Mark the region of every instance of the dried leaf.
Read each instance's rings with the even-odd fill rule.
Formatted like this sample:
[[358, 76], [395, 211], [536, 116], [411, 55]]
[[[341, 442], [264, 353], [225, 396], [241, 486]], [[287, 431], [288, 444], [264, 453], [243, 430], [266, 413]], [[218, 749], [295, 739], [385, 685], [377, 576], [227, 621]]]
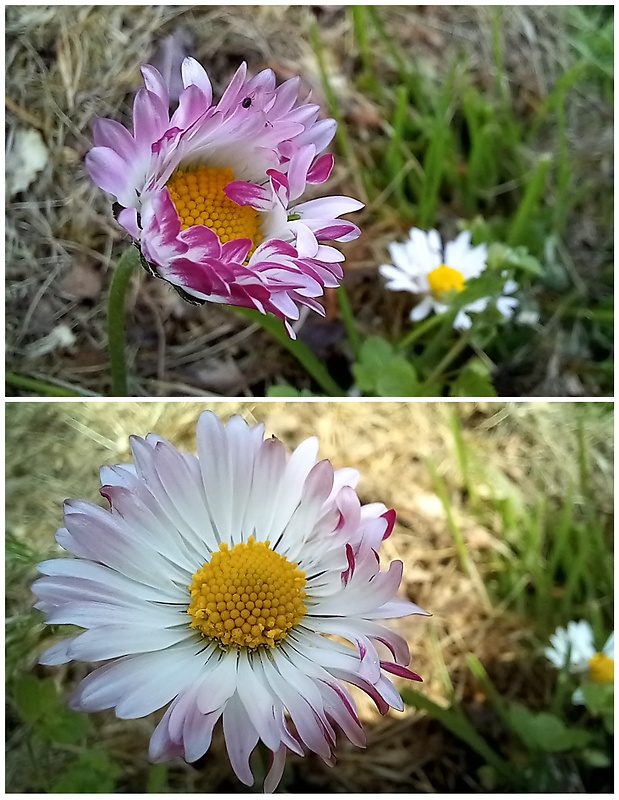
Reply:
[[50, 333], [27, 347], [26, 352], [27, 358], [35, 359], [59, 349], [67, 348], [75, 344], [76, 338], [71, 329], [66, 324], [60, 324], [53, 329]]
[[6, 177], [7, 193], [10, 198], [27, 189], [35, 179], [39, 172], [44, 169], [48, 161], [48, 150], [41, 135], [37, 130], [30, 128], [28, 129], [17, 129], [9, 146], [6, 163]]
[[71, 270], [66, 275], [62, 281], [61, 286], [62, 290], [68, 294], [80, 300], [86, 300], [95, 301], [100, 297], [103, 287], [103, 278], [101, 273], [93, 262], [85, 259], [77, 259], [74, 260]]

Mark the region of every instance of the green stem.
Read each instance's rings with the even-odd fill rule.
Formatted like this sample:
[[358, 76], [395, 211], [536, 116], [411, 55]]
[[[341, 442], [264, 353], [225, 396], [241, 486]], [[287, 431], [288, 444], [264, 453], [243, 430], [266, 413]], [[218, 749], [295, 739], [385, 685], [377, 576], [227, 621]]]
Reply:
[[438, 314], [431, 314], [424, 320], [415, 325], [412, 331], [407, 334], [401, 341], [399, 344], [399, 349], [404, 349], [408, 347], [418, 340], [421, 336], [434, 327], [442, 321], [442, 315]]
[[538, 212], [538, 206], [545, 192], [546, 175], [551, 165], [552, 158], [546, 155], [540, 159], [527, 186], [523, 197], [514, 217], [507, 239], [507, 244], [511, 247], [528, 243], [526, 233], [527, 225]]
[[352, 348], [356, 361], [361, 345], [361, 339], [356, 324], [354, 316], [347, 292], [343, 284], [336, 289], [339, 306], [347, 337]]
[[264, 315], [254, 309], [236, 307], [235, 311], [260, 326], [273, 336], [281, 346], [288, 350], [299, 362], [328, 396], [340, 397], [345, 396], [345, 392], [333, 379], [322, 363], [304, 343], [298, 340], [292, 340], [288, 335], [281, 321], [271, 314]]
[[433, 702], [427, 697], [412, 689], [407, 688], [401, 692], [405, 703], [425, 711], [438, 721], [449, 731], [464, 742], [473, 750], [483, 757], [488, 764], [494, 767], [497, 771], [506, 776], [510, 774], [509, 766], [490, 746], [487, 742], [475, 729], [462, 710], [456, 707], [444, 708]]
[[5, 384], [36, 393], [38, 395], [64, 397], [97, 396], [93, 393], [80, 388], [74, 388], [69, 385], [42, 380], [25, 375], [11, 372], [5, 373]]
[[442, 374], [446, 368], [465, 349], [469, 342], [470, 338], [470, 329], [465, 334], [461, 336], [443, 358], [429, 376], [425, 379], [423, 386], [428, 386], [434, 383]]
[[136, 247], [132, 246], [123, 253], [114, 270], [109, 288], [107, 312], [108, 336], [108, 348], [111, 376], [111, 396], [118, 397], [128, 397], [125, 355], [125, 299], [135, 267], [139, 264], [139, 252]]
[[324, 53], [316, 24], [312, 23], [310, 30], [310, 43], [315, 53], [324, 92], [329, 112], [338, 123], [335, 138], [341, 152], [351, 168], [352, 174], [361, 176], [361, 181], [357, 188], [362, 196], [362, 200], [366, 206], [369, 200], [368, 177], [365, 172], [361, 170], [359, 163], [348, 137], [347, 130], [339, 106], [337, 98], [330, 83], [324, 57]]

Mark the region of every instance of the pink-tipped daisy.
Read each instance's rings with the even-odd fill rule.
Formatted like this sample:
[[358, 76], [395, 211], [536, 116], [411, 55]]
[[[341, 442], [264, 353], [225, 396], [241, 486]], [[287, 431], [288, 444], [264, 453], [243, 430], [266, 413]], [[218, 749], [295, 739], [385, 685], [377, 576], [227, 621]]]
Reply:
[[37, 567], [43, 575], [32, 587], [49, 624], [72, 624], [88, 629], [54, 644], [41, 656], [41, 664], [54, 665], [76, 660], [107, 662], [82, 681], [69, 702], [72, 708], [87, 712], [113, 708], [119, 718], [140, 718], [170, 704], [151, 737], [150, 758], [157, 762], [181, 756], [191, 763], [208, 751], [214, 726], [220, 719], [232, 767], [242, 783], [253, 784], [248, 757], [261, 739], [273, 758], [264, 789], [272, 791], [280, 780], [287, 752], [312, 751], [333, 764], [337, 729], [361, 747], [366, 740], [346, 682], [361, 688], [374, 700], [381, 714], [404, 705], [388, 673], [420, 681], [408, 668], [409, 652], [406, 640], [376, 620], [426, 613], [397, 594], [404, 566], [398, 560], [381, 572], [377, 551], [393, 529], [396, 514], [379, 503], [361, 506], [355, 487], [359, 476], [355, 469], [334, 470], [329, 460], [317, 461], [318, 440], [306, 439], [289, 457], [275, 436], [264, 440], [264, 425], [249, 426], [238, 416], [224, 425], [212, 412], [204, 412], [197, 426], [198, 457], [182, 453], [160, 436], [132, 437], [133, 464], [102, 468], [102, 495], [110, 502], [110, 511], [84, 501], [66, 501], [64, 526], [56, 533], [57, 542], [75, 557], [45, 561]]
[[352, 223], [338, 218], [364, 206], [350, 197], [328, 197], [300, 202], [307, 185], [326, 182], [333, 165], [333, 155], [321, 154], [335, 135], [336, 123], [334, 119], [318, 119], [319, 106], [298, 98], [300, 80], [294, 77], [278, 87], [271, 69], [249, 78], [245, 62], [240, 66], [217, 104], [213, 103], [211, 83], [203, 67], [191, 57], [182, 63], [183, 90], [177, 108], [170, 118], [168, 88], [158, 71], [148, 64], [141, 68], [145, 86], [134, 98], [132, 133], [113, 119], [97, 119], [94, 126], [95, 147], [86, 155], [86, 166], [94, 183], [114, 196], [121, 209], [116, 218], [138, 243], [145, 268], [177, 287], [183, 297], [199, 302], [209, 301], [253, 308], [274, 314], [284, 321], [290, 336], [294, 335], [289, 321], [298, 320], [300, 305], [324, 312], [317, 300], [327, 287], [336, 287], [343, 276], [341, 264], [345, 256], [325, 242], [357, 239], [361, 231]]
[[[380, 273], [387, 280], [386, 287], [394, 291], [408, 291], [421, 297], [421, 301], [411, 311], [410, 317], [411, 321], [420, 321], [433, 311], [438, 314], [446, 313], [450, 307], [450, 297], [464, 290], [468, 280], [479, 277], [487, 268], [487, 249], [485, 245], [471, 246], [471, 233], [465, 230], [453, 241], [445, 244], [444, 249], [440, 236], [436, 230], [424, 231], [413, 227], [410, 232], [408, 241], [402, 243], [394, 242], [388, 246], [393, 263], [379, 266]], [[501, 296], [497, 298], [484, 297], [467, 304], [456, 315], [453, 325], [454, 329], [469, 329], [472, 324], [469, 312], [483, 312], [492, 301], [503, 318], [511, 318], [520, 301], [511, 296], [519, 287], [513, 280], [506, 280]]]

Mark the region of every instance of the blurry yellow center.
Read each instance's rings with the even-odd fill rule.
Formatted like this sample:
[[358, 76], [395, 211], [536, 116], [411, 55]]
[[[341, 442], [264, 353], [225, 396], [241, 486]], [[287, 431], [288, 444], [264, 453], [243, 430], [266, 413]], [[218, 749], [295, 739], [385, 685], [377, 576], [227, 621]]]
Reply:
[[190, 586], [191, 602], [187, 611], [192, 616], [191, 627], [196, 628], [202, 635], [218, 642], [223, 646], [256, 648], [262, 645], [273, 647], [285, 638], [288, 631], [302, 619], [306, 612], [304, 601], [305, 573], [297, 568], [299, 564], [291, 562], [271, 549], [268, 541], [257, 543], [252, 535], [246, 543], [240, 543], [231, 548], [223, 542], [218, 552], [194, 574]]
[[589, 677], [592, 682], [601, 683], [610, 683], [614, 682], [614, 659], [602, 653], [596, 653], [589, 661]]
[[228, 198], [222, 189], [235, 178], [232, 168], [220, 168], [201, 166], [190, 170], [175, 170], [167, 185], [173, 203], [180, 217], [182, 230], [195, 225], [203, 225], [213, 230], [223, 243], [239, 238], [248, 238], [252, 240], [253, 246], [252, 251], [262, 240], [258, 212], [250, 206], [241, 206]]
[[450, 291], [455, 291], [459, 292], [463, 290], [465, 286], [465, 279], [461, 272], [446, 265], [442, 264], [430, 272], [427, 277], [434, 297], [438, 298], [443, 294]]

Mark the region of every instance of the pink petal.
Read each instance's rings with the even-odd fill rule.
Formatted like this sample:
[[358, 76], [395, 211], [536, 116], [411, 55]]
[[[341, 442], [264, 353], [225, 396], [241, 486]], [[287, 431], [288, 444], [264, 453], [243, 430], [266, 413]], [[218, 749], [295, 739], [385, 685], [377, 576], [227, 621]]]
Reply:
[[396, 513], [394, 509], [389, 509], [388, 511], [381, 515], [387, 522], [387, 527], [383, 536], [383, 540], [387, 539], [391, 535], [396, 519]]
[[316, 237], [321, 241], [349, 241], [358, 238], [361, 234], [360, 229], [353, 223], [345, 221], [322, 221], [319, 225], [307, 225], [313, 230]]
[[145, 89], [141, 89], [137, 93], [134, 101], [133, 114], [134, 138], [138, 144], [148, 143], [149, 145], [158, 140], [164, 132], [169, 122], [169, 116], [168, 109], [159, 96]]
[[141, 230], [138, 224], [138, 218], [137, 209], [133, 208], [126, 208], [120, 212], [117, 218], [118, 223], [127, 230], [134, 239], [140, 240]]
[[229, 199], [241, 206], [249, 205], [258, 210], [265, 211], [270, 210], [273, 205], [273, 201], [270, 192], [265, 188], [250, 182], [237, 180], [229, 183], [224, 187], [224, 192]]
[[114, 120], [102, 118], [96, 118], [93, 124], [93, 138], [96, 146], [109, 148], [113, 150], [125, 160], [135, 159], [137, 155], [137, 148], [136, 143], [128, 130], [122, 125]]
[[312, 144], [302, 148], [294, 155], [290, 161], [288, 171], [288, 179], [290, 187], [289, 192], [290, 200], [296, 200], [305, 191], [308, 172], [309, 171], [316, 153], [316, 149]]
[[251, 239], [247, 238], [240, 238], [224, 243], [221, 248], [221, 256], [223, 261], [230, 261], [242, 264], [245, 260], [253, 243]]
[[168, 88], [163, 78], [158, 70], [151, 65], [146, 64], [140, 68], [146, 89], [156, 95], [160, 100], [164, 107], [169, 107], [169, 95]]
[[170, 126], [175, 126], [181, 130], [188, 128], [208, 110], [210, 103], [198, 86], [192, 84], [182, 91], [179, 98], [179, 104], [170, 121]]
[[418, 675], [407, 668], [401, 665], [389, 662], [381, 661], [380, 664], [381, 668], [395, 675], [415, 681], [422, 682], [422, 678]]
[[329, 177], [334, 165], [334, 155], [330, 154], [325, 154], [316, 159], [308, 172], [306, 179], [308, 183], [315, 184], [325, 182]]
[[322, 219], [336, 218], [343, 214], [354, 212], [363, 208], [364, 204], [357, 200], [349, 197], [341, 196], [331, 196], [307, 201], [296, 206], [294, 210], [303, 217]]
[[212, 102], [212, 86], [207, 73], [199, 62], [191, 57], [186, 57], [183, 61], [181, 67], [181, 73], [184, 87], [186, 88], [192, 85], [197, 86], [201, 91], [208, 107]]
[[119, 203], [125, 206], [134, 206], [137, 201], [137, 195], [135, 189], [131, 187], [128, 181], [128, 164], [117, 152], [107, 147], [94, 147], [85, 157], [86, 168], [93, 182], [102, 189], [115, 196]]
[[247, 65], [244, 61], [237, 70], [217, 105], [217, 110], [223, 113], [228, 112], [237, 98], [240, 91], [244, 84], [247, 71]]
[[289, 200], [290, 191], [289, 182], [287, 176], [275, 169], [268, 169], [267, 174], [270, 179], [273, 191], [284, 208], [287, 208]]

